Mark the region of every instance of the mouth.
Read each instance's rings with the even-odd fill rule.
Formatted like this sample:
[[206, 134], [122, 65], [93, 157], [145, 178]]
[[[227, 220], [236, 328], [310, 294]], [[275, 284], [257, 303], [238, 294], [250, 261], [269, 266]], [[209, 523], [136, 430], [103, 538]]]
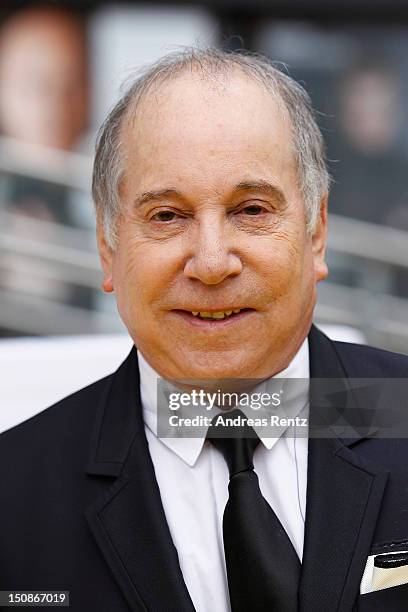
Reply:
[[255, 309], [246, 307], [242, 308], [231, 308], [231, 307], [224, 310], [192, 310], [176, 309], [171, 311], [181, 317], [187, 322], [195, 326], [207, 328], [211, 328], [218, 327], [236, 323], [247, 317], [251, 313], [255, 312]]

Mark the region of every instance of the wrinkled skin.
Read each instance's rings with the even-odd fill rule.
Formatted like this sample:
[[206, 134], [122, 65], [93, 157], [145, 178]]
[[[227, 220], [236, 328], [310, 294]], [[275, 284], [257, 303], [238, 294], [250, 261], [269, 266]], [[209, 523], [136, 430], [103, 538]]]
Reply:
[[[173, 379], [267, 378], [284, 369], [298, 350], [309, 330], [316, 299], [316, 284], [328, 275], [324, 259], [326, 238], [326, 197], [322, 198], [319, 219], [314, 233], [307, 232], [304, 203], [300, 192], [289, 118], [286, 109], [258, 84], [237, 72], [221, 84], [187, 72], [160, 86], [145, 99], [136, 117], [132, 117], [122, 129], [126, 166], [121, 190], [122, 212], [118, 222], [118, 246], [114, 251], [107, 246], [100, 223], [98, 236], [106, 290], [115, 292], [120, 314], [135, 343], [147, 360], [162, 377]], [[244, 307], [254, 309], [233, 320], [203, 324], [181, 310], [217, 311]]]

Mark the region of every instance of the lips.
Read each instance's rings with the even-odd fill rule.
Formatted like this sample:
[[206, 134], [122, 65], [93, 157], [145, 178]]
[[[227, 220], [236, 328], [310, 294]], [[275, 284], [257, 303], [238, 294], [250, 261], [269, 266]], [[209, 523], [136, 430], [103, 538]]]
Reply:
[[176, 309], [172, 311], [179, 315], [191, 324], [202, 327], [203, 326], [222, 326], [230, 323], [237, 322], [251, 313], [255, 312], [255, 309], [243, 307], [245, 308], [229, 308], [218, 310], [194, 310]]
[[210, 312], [212, 311], [191, 311], [191, 315], [204, 319], [211, 319], [220, 320], [233, 315], [240, 313], [242, 309], [238, 308], [236, 309], [232, 309], [216, 311]]

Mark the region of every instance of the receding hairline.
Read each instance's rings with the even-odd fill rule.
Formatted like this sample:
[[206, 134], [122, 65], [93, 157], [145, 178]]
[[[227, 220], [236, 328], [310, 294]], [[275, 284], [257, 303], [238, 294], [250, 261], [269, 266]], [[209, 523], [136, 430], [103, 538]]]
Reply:
[[[257, 89], [265, 94], [265, 98], [269, 97], [271, 103], [276, 105], [275, 109], [279, 114], [279, 120], [288, 121], [287, 125], [291, 135], [293, 162], [297, 166], [296, 151], [294, 145], [293, 123], [288, 109], [281, 95], [277, 91], [272, 94], [265, 84], [242, 69], [238, 64], [219, 72], [220, 76], [226, 79], [222, 82], [211, 73], [204, 74], [199, 66], [194, 66], [195, 70], [189, 70], [189, 65], [172, 74], [166, 74], [160, 79], [154, 79], [147, 88], [143, 90], [141, 95], [136, 96], [134, 100], [130, 100], [126, 110], [121, 119], [119, 134], [123, 172], [118, 185], [119, 194], [126, 180], [125, 167], [125, 143], [127, 139], [126, 131], [142, 124], [146, 107], [157, 93], [167, 86], [171, 87], [177, 80], [192, 79], [196, 81], [198, 85], [203, 82], [213, 84], [215, 94], [222, 95], [223, 89], [228, 87], [229, 82], [235, 78], [245, 79], [248, 84], [255, 85]], [[152, 110], [147, 106], [147, 113]], [[157, 99], [157, 104], [160, 105], [161, 101]]]
[[131, 98], [121, 119], [120, 131], [122, 141], [123, 130], [130, 125], [134, 126], [136, 122], [142, 118], [146, 103], [164, 88], [179, 80], [190, 79], [197, 82], [211, 83], [214, 87], [214, 92], [221, 94], [227, 87], [229, 82], [234, 79], [246, 80], [250, 84], [255, 85], [276, 103], [279, 110], [284, 115], [292, 131], [293, 125], [288, 107], [279, 89], [278, 80], [276, 84], [276, 90], [272, 92], [269, 86], [261, 77], [257, 77], [239, 63], [231, 61], [230, 65], [227, 60], [218, 63], [214, 62], [214, 67], [211, 67], [211, 60], [205, 60], [201, 62], [193, 59], [190, 64], [179, 66], [155, 76], [144, 88], [141, 93], [137, 93]]
[[188, 48], [180, 52], [173, 52], [161, 58], [153, 64], [143, 67], [131, 76], [122, 86], [122, 96], [106, 118], [99, 131], [96, 143], [96, 152], [92, 183], [92, 193], [98, 219], [102, 221], [111, 246], [117, 243], [116, 221], [120, 208], [119, 187], [124, 175], [123, 127], [127, 125], [130, 117], [135, 118], [145, 99], [163, 84], [175, 79], [179, 75], [190, 72], [199, 76], [200, 80], [209, 80], [218, 83], [227, 82], [234, 72], [245, 76], [249, 82], [258, 84], [288, 116], [288, 126], [291, 144], [294, 150], [299, 182], [307, 213], [308, 231], [313, 231], [319, 214], [322, 196], [328, 192], [330, 179], [326, 164], [324, 139], [316, 121], [316, 115], [307, 91], [288, 74], [285, 65], [258, 54], [246, 52], [226, 51], [215, 48], [204, 49]]

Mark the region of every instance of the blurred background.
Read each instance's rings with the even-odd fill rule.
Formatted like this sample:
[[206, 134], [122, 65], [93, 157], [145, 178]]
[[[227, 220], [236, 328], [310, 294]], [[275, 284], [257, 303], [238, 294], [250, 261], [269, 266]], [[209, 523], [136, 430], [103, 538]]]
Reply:
[[97, 127], [119, 95], [119, 84], [140, 66], [182, 45], [215, 45], [259, 51], [287, 65], [290, 74], [303, 83], [311, 95], [327, 143], [330, 172], [333, 179], [330, 203], [329, 280], [320, 286], [316, 321], [324, 325], [340, 325], [373, 345], [408, 353], [408, 107], [408, 4], [403, 0], [277, 0], [272, 2], [230, 0], [155, 3], [86, 1], [45, 3], [2, 0], [0, 11], [0, 334], [4, 357], [10, 357], [11, 338], [33, 336], [74, 336], [108, 334], [129, 346], [112, 297], [100, 291], [101, 275], [96, 253], [90, 183], [94, 138]]

